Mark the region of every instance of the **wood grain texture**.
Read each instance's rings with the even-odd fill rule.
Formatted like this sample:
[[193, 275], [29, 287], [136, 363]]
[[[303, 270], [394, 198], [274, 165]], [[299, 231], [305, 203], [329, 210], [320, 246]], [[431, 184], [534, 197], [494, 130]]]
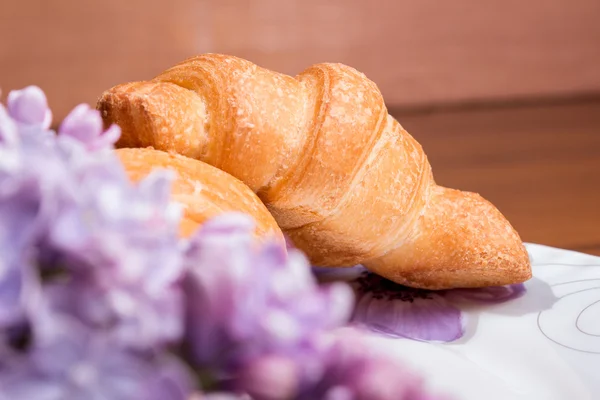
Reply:
[[296, 74], [313, 63], [328, 61], [343, 62], [363, 71], [380, 86], [389, 106], [418, 107], [423, 105], [563, 96], [578, 96], [584, 93], [600, 93], [600, 23], [600, 0], [490, 0], [483, 2], [464, 0], [445, 2], [433, 0], [412, 1], [314, 0], [174, 0], [167, 2], [156, 0], [105, 0], [101, 2], [80, 2], [69, 0], [20, 0], [0, 2], [0, 85], [4, 91], [36, 83], [46, 89], [58, 120], [78, 102], [93, 103], [102, 91], [120, 82], [148, 79], [182, 59], [202, 52], [220, 52], [245, 57], [263, 66], [290, 74]]
[[47, 94], [56, 120], [60, 120], [76, 105], [82, 102], [93, 104], [103, 90], [124, 81], [136, 80], [151, 76], [197, 51], [199, 39], [194, 33], [202, 22], [202, 16], [194, 0], [173, 0], [167, 3], [159, 0], [139, 0], [91, 2], [64, 0], [21, 0], [0, 2], [0, 87], [5, 95], [10, 90], [33, 84], [39, 85]]
[[423, 146], [430, 160], [437, 184], [478, 192], [496, 205], [512, 223], [525, 241], [572, 249], [600, 255], [600, 102], [589, 102], [582, 104], [455, 111], [407, 115], [395, 113], [402, 124]]
[[311, 63], [327, 61], [344, 62], [364, 72], [380, 86], [389, 105], [398, 106], [437, 103], [469, 102], [478, 100], [566, 95], [600, 90], [600, 77], [597, 66], [600, 61], [600, 0], [491, 0], [480, 2], [461, 0], [446, 2], [434, 0], [411, 1], [315, 0], [263, 0], [248, 2], [234, 0], [204, 1], [202, 8], [212, 16], [208, 34], [212, 37], [211, 50], [232, 53], [285, 73], [298, 73]]

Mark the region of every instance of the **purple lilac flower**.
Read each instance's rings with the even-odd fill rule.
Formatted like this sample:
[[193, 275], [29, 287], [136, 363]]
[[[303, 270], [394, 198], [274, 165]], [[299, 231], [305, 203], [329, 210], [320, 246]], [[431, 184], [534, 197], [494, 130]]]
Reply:
[[110, 126], [107, 130], [103, 130], [103, 123], [99, 111], [92, 109], [86, 104], [81, 104], [74, 109], [65, 119], [59, 127], [59, 134], [63, 136], [67, 136], [77, 140], [84, 144], [88, 150], [98, 150], [104, 148], [110, 148], [120, 138], [120, 130], [116, 125]]
[[21, 124], [40, 127], [46, 129], [50, 126], [52, 119], [52, 114], [48, 106], [46, 96], [40, 88], [35, 86], [29, 86], [21, 90], [10, 92], [7, 98], [7, 105], [8, 111], [11, 116], [16, 122]]
[[396, 359], [370, 348], [362, 334], [350, 328], [343, 328], [331, 335], [331, 342], [324, 357], [323, 374], [315, 381], [301, 389], [295, 398], [299, 400], [321, 399], [334, 400], [441, 400], [443, 397], [435, 396], [426, 391], [422, 379]]
[[[182, 249], [177, 234], [179, 213], [169, 202], [171, 175], [158, 172], [151, 175], [137, 186], [130, 183], [115, 154], [110, 151], [118, 128], [103, 132], [101, 121], [92, 110], [80, 107], [68, 117], [59, 135], [47, 129], [50, 114], [45, 97], [39, 89], [31, 87], [9, 94], [8, 111], [0, 105], [0, 268], [0, 398], [61, 398], [184, 399], [188, 390], [179, 384], [187, 379], [186, 369], [171, 362], [164, 364], [165, 344], [181, 340], [183, 321], [183, 293], [178, 281], [182, 273]], [[62, 321], [58, 325], [47, 321]]]
[[191, 381], [184, 366], [170, 356], [138, 354], [119, 347], [120, 345], [98, 331], [91, 330], [72, 318], [58, 314], [47, 314], [41, 312], [36, 317], [35, 341], [29, 350], [26, 358], [20, 355], [13, 356], [0, 373], [0, 399], [74, 400], [79, 399], [109, 399], [186, 400], [191, 386]]
[[364, 332], [349, 327], [327, 332], [321, 335], [321, 345], [319, 351], [313, 355], [313, 365], [309, 374], [301, 372], [304, 360], [282, 355], [266, 355], [244, 365], [236, 376], [238, 386], [251, 395], [252, 399], [263, 400], [293, 399], [300, 400], [325, 399], [332, 400], [439, 400], [443, 398], [433, 395], [426, 390], [422, 379], [397, 359], [383, 354], [381, 350], [375, 351], [367, 340]]
[[51, 247], [61, 255], [62, 260], [72, 272], [71, 282], [61, 282], [53, 287], [53, 294], [66, 293], [68, 298], [78, 298], [77, 302], [66, 301], [64, 311], [71, 312], [90, 323], [99, 326], [112, 327], [114, 333], [132, 345], [141, 347], [175, 341], [182, 335], [183, 311], [182, 294], [178, 282], [181, 271], [181, 255], [177, 233], [179, 212], [169, 204], [170, 177], [155, 172], [135, 187], [130, 185], [127, 180], [107, 179], [105, 171], [92, 169], [80, 182], [77, 196], [65, 200], [63, 210], [53, 222], [49, 236]]
[[31, 264], [32, 253], [31, 246], [40, 231], [40, 221], [42, 216], [41, 191], [35, 179], [22, 171], [23, 162], [19, 150], [23, 143], [19, 135], [19, 124], [13, 120], [4, 107], [0, 105], [0, 269], [0, 359], [6, 353], [8, 344], [13, 341], [14, 333], [24, 325], [31, 306], [37, 300], [38, 283]]
[[318, 347], [316, 337], [319, 332], [342, 325], [350, 315], [352, 300], [351, 290], [342, 283], [319, 287], [312, 276], [306, 258], [294, 249], [286, 256], [285, 251], [280, 244], [273, 243], [257, 246], [251, 234], [253, 223], [248, 217], [237, 214], [230, 214], [208, 221], [191, 240], [186, 259], [189, 270], [185, 283], [187, 302], [186, 333], [193, 361], [197, 366], [215, 368], [219, 374], [234, 375], [248, 365], [255, 363], [262, 368], [267, 368], [263, 356], [269, 356], [270, 364], [274, 359], [281, 360], [290, 357], [301, 365], [305, 374], [311, 367], [311, 356]]
[[[399, 366], [394, 362], [376, 362], [353, 345], [349, 347], [329, 340], [329, 331], [346, 323], [352, 310], [352, 291], [345, 282], [319, 286], [310, 271], [309, 263], [299, 251], [274, 243], [258, 244], [252, 237], [253, 223], [247, 216], [232, 213], [210, 220], [189, 241], [177, 238], [180, 210], [169, 202], [171, 174], [156, 171], [137, 185], [131, 184], [112, 149], [120, 133], [116, 126], [104, 131], [99, 113], [80, 105], [65, 119], [57, 134], [47, 128], [52, 118], [43, 92], [34, 86], [9, 94], [7, 110], [0, 105], [0, 379], [0, 399], [31, 398], [44, 400], [109, 399], [248, 399], [267, 400], [284, 399], [428, 399], [411, 379], [378, 387]], [[204, 394], [194, 391], [188, 367], [171, 353], [193, 363], [201, 382], [215, 384], [201, 389], [233, 390]], [[356, 369], [355, 362], [368, 367]]]
[[355, 324], [362, 325], [370, 329], [390, 336], [401, 337], [417, 340], [449, 342], [460, 338], [464, 335], [465, 317], [456, 303], [463, 301], [472, 301], [488, 303], [499, 303], [514, 299], [522, 295], [525, 289], [523, 284], [475, 289], [461, 289], [434, 291], [410, 288], [395, 283], [368, 271], [362, 265], [349, 268], [312, 268], [321, 282], [327, 282], [339, 280], [350, 282], [356, 294], [357, 300], [352, 320]]
[[212, 379], [222, 380], [224, 386], [259, 400], [296, 399], [330, 399], [421, 400], [432, 399], [422, 389], [420, 380], [406, 370], [398, 361], [370, 353], [359, 332], [352, 329], [332, 337], [329, 331], [343, 325], [348, 318], [353, 298], [347, 286], [339, 283], [319, 288], [313, 279], [307, 260], [295, 250], [289, 249], [287, 259], [281, 245], [269, 244], [257, 246], [250, 234], [254, 224], [246, 217], [235, 213], [209, 220], [191, 240], [186, 261], [190, 270], [186, 280], [187, 314], [186, 332], [193, 362], [204, 370], [213, 373]]
[[0, 188], [0, 252], [1, 256], [0, 261], [0, 329], [8, 327], [24, 318], [28, 308], [28, 303], [32, 301], [36, 290], [37, 282], [31, 269], [30, 258], [33, 256], [29, 250], [36, 230], [36, 222], [40, 210], [39, 203], [28, 184], [24, 184], [19, 187], [6, 187]]
[[[143, 347], [175, 340], [182, 334], [182, 311], [181, 291], [176, 284], [181, 265], [178, 235], [179, 211], [169, 203], [171, 174], [157, 172], [152, 174], [134, 187], [114, 154], [96, 151], [112, 147], [112, 141], [103, 142], [102, 121], [97, 112], [83, 106], [78, 107], [65, 119], [58, 137], [48, 138], [40, 119], [47, 102], [39, 90], [28, 88], [23, 91], [11, 93], [12, 105], [11, 115], [20, 134], [20, 146], [16, 151], [24, 161], [10, 176], [14, 184], [30, 185], [24, 193], [35, 197], [44, 213], [41, 232], [36, 244], [43, 249], [37, 262], [47, 269], [59, 265], [68, 272], [69, 279], [49, 286], [45, 293], [56, 298], [53, 303], [64, 305], [63, 312], [72, 312], [86, 322], [111, 330], [132, 345]], [[23, 207], [24, 196], [3, 203], [4, 207]], [[118, 133], [118, 128], [111, 128], [111, 137]], [[21, 224], [23, 229], [28, 229], [34, 224]]]

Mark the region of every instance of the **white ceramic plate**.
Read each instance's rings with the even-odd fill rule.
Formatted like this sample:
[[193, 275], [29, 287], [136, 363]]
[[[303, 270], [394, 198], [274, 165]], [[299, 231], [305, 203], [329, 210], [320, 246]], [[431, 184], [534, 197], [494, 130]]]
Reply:
[[442, 344], [376, 337], [372, 339], [377, 346], [385, 346], [386, 351], [396, 353], [427, 377], [431, 388], [436, 392], [447, 393], [463, 400], [508, 400], [512, 399], [543, 400], [600, 400], [600, 258], [584, 254], [537, 245], [528, 244], [527, 248], [532, 259], [534, 278], [526, 283], [527, 292], [521, 297], [503, 304], [474, 306], [465, 311], [467, 318], [467, 332], [463, 338], [453, 343]]

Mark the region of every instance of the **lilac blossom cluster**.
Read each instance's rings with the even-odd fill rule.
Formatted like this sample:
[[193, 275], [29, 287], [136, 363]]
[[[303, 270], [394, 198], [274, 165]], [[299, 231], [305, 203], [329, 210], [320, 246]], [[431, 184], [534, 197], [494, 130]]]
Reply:
[[167, 400], [190, 399], [375, 399], [429, 399], [419, 380], [394, 361], [362, 351], [360, 335], [336, 334], [336, 329], [349, 322], [353, 306], [353, 292], [347, 283], [318, 284], [304, 255], [275, 241], [257, 242], [253, 238], [253, 221], [245, 215], [231, 214], [212, 219], [188, 240], [177, 236], [181, 210], [169, 201], [171, 173], [157, 170], [137, 184], [131, 183], [112, 149], [121, 132], [115, 125], [105, 130], [99, 113], [85, 105], [77, 106], [54, 132], [50, 129], [52, 117], [44, 93], [34, 86], [9, 93], [6, 107], [0, 106], [0, 400], [119, 399]]

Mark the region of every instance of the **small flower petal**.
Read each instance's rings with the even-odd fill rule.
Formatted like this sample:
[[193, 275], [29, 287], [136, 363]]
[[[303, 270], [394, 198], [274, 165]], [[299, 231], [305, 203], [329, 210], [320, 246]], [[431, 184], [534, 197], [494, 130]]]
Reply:
[[8, 94], [7, 101], [8, 112], [14, 120], [20, 123], [28, 125], [39, 125], [46, 129], [51, 125], [52, 115], [50, 110], [49, 110], [46, 97], [43, 91], [38, 86], [29, 86], [21, 90], [13, 91]]
[[92, 109], [88, 104], [80, 104], [74, 108], [61, 124], [59, 128], [59, 135], [69, 137], [78, 140], [90, 150], [98, 150], [106, 148], [111, 148], [119, 138], [121, 133], [119, 128], [115, 125], [111, 126], [108, 130], [103, 131], [103, 122], [101, 117], [99, 111]]

